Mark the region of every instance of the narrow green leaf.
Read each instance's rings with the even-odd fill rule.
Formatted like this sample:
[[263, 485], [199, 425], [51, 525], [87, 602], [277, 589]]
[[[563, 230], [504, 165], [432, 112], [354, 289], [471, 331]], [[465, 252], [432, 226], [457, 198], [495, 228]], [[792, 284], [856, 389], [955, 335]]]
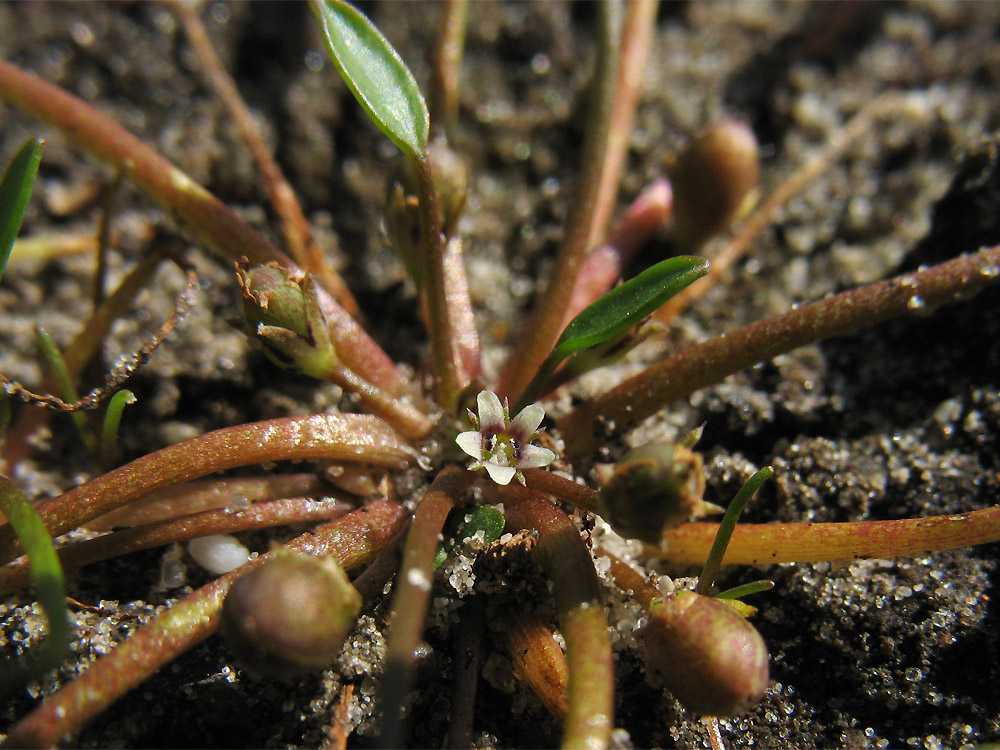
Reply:
[[123, 412], [126, 405], [136, 403], [137, 399], [132, 391], [124, 389], [115, 393], [109, 401], [103, 420], [100, 441], [100, 456], [105, 463], [109, 463], [117, 448], [119, 427]]
[[721, 522], [707, 560], [704, 566], [695, 589], [696, 593], [707, 596], [714, 582], [720, 568], [731, 537], [740, 516], [749, 501], [766, 481], [774, 475], [774, 469], [768, 465], [759, 470], [743, 485], [729, 505]]
[[716, 594], [714, 598], [723, 599], [740, 599], [746, 596], [753, 594], [771, 590], [776, 586], [772, 580], [761, 579], [736, 586]]
[[13, 244], [22, 224], [42, 156], [44, 141], [39, 138], [32, 138], [25, 142], [8, 166], [0, 185], [0, 279], [5, 270]]
[[570, 322], [558, 340], [554, 352], [560, 352], [563, 359], [573, 353], [601, 343], [621, 334], [661, 306], [672, 297], [694, 281], [707, 273], [709, 265], [705, 259], [688, 256], [679, 256], [662, 261], [613, 289], [586, 308]]
[[339, 72], [362, 107], [379, 128], [411, 159], [422, 158], [428, 141], [429, 116], [424, 99], [412, 74], [398, 54], [381, 33], [363, 14], [342, 0], [326, 0], [314, 3], [313, 7], [321, 24], [328, 52]]
[[70, 636], [70, 617], [66, 605], [64, 578], [60, 562], [53, 546], [51, 538], [39, 514], [11, 480], [0, 474], [0, 508], [29, 556], [29, 568], [39, 601], [48, 618], [48, 635], [42, 643], [33, 650], [30, 660], [5, 660], [0, 663], [0, 693], [10, 693], [56, 666], [68, 655]]
[[583, 310], [567, 325], [552, 351], [518, 401], [514, 411], [518, 411], [537, 397], [558, 365], [576, 352], [605, 343], [623, 334], [665, 303], [672, 297], [708, 272], [709, 264], [707, 260], [690, 256], [678, 256], [660, 262], [613, 289]]
[[[63, 400], [71, 404], [78, 402], [80, 397], [61, 352], [54, 341], [44, 329], [37, 325], [35, 329], [37, 342], [48, 367], [56, 381]], [[95, 453], [97, 446], [96, 438], [89, 428], [84, 414], [80, 411], [70, 412], [70, 417], [73, 422], [82, 443], [91, 454]]]

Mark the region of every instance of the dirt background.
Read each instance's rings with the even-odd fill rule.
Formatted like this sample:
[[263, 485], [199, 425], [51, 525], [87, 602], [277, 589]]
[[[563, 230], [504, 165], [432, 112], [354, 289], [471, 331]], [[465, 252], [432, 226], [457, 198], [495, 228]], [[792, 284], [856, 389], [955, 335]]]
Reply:
[[[748, 120], [762, 144], [764, 193], [807, 160], [864, 104], [888, 89], [914, 92], [908, 106], [876, 127], [784, 210], [729, 280], [689, 310], [681, 326], [639, 349], [619, 370], [578, 384], [571, 397], [582, 398], [671, 349], [840, 289], [997, 243], [1000, 182], [989, 137], [999, 125], [1000, 13], [994, 3], [735, 3], [664, 3], [620, 198], [623, 206], [663, 170], [663, 160], [700, 126], [724, 115]], [[794, 352], [696, 394], [690, 403], [659, 415], [596, 460], [652, 438], [676, 438], [702, 422], [710, 499], [725, 503], [754, 469], [771, 463], [778, 476], [748, 511], [748, 521], [823, 521], [896, 518], [972, 510], [997, 501], [1000, 425], [996, 292]], [[909, 559], [733, 570], [723, 585], [770, 576], [777, 588], [759, 598], [756, 624], [770, 645], [772, 685], [765, 700], [747, 716], [721, 722], [727, 747], [952, 747], [1000, 740], [1000, 623], [994, 602], [997, 544]], [[554, 253], [577, 168], [595, 17], [590, 3], [477, 3], [472, 6], [456, 147], [469, 161], [473, 184], [463, 232], [488, 373], [495, 373]], [[325, 243], [362, 303], [371, 331], [395, 359], [417, 370], [427, 359], [426, 337], [416, 325], [413, 291], [380, 232], [383, 193], [393, 149], [362, 116], [322, 53], [314, 21], [305, 5], [262, 2], [206, 5], [208, 28]], [[271, 236], [275, 229], [247, 150], [198, 74], [195, 61], [170, 13], [154, 3], [14, 3], [0, 5], [0, 54], [92, 102], [132, 129]], [[244, 675], [217, 638], [180, 659], [93, 723], [72, 745], [141, 747], [316, 746], [323, 742], [343, 680], [357, 685], [352, 743], [371, 744], [384, 602], [371, 606], [335, 670], [285, 686]], [[126, 459], [220, 426], [336, 406], [338, 392], [274, 368], [226, 324], [239, 299], [232, 274], [191, 250], [207, 281], [198, 306], [131, 386], [141, 401], [126, 413], [122, 439]], [[159, 590], [160, 551], [89, 567], [71, 577], [71, 595], [100, 609], [78, 611], [77, 661], [0, 710], [4, 726], [160, 607], [208, 579], [190, 560], [186, 586]], [[2, 372], [31, 385], [41, 379], [31, 331], [39, 322], [65, 345], [89, 309], [90, 256], [63, 254], [49, 260], [14, 259], [0, 288]], [[93, 235], [100, 209], [94, 196], [113, 176], [54, 131], [2, 106], [0, 152], [6, 161], [29, 134], [49, 140], [38, 187], [23, 233]], [[611, 593], [619, 678], [616, 742], [637, 746], [706, 747], [705, 727], [644, 681], [634, 608]], [[491, 636], [475, 714], [478, 746], [537, 746], [558, 744], [559, 728], [511, 672]], [[441, 746], [450, 705], [451, 615], [460, 613], [460, 594], [443, 574], [414, 709], [416, 746]], [[97, 474], [66, 421], [58, 421], [15, 478], [33, 494], [52, 494]], [[372, 3], [364, 6], [424, 83], [440, 6], [421, 3]], [[149, 200], [127, 187], [118, 198], [116, 278], [133, 263], [149, 226], [174, 226]], [[166, 269], [104, 352], [108, 361], [136, 346], [171, 306], [181, 277]], [[0, 606], [0, 647], [17, 652], [39, 621], [25, 594]], [[666, 230], [644, 250], [639, 266], [674, 252]]]

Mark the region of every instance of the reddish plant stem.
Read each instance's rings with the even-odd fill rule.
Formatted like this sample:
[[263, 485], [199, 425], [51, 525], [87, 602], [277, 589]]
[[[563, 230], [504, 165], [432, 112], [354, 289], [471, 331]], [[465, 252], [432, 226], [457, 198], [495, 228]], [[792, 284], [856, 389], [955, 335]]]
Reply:
[[[70, 683], [43, 701], [41, 705], [10, 728], [3, 747], [54, 747], [62, 738], [75, 732], [127, 692], [140, 684], [159, 669], [213, 634], [219, 627], [221, 609], [226, 593], [237, 578], [274, 555], [270, 552], [197, 590], [156, 617]], [[329, 555], [345, 569], [355, 568], [373, 559], [394, 536], [407, 514], [399, 505], [378, 501], [288, 543], [284, 548], [316, 555]]]
[[[725, 564], [759, 565], [792, 562], [814, 562], [847, 559], [910, 556], [1000, 541], [1000, 505], [990, 508], [952, 515], [897, 520], [836, 523], [809, 523], [737, 524], [723, 560]], [[650, 555], [681, 564], [703, 564], [707, 558], [719, 529], [719, 523], [695, 522], [665, 532], [663, 548], [646, 546]], [[523, 472], [530, 487], [591, 512], [600, 514], [597, 491], [544, 470], [532, 469]]]
[[415, 666], [415, 654], [424, 626], [434, 574], [433, 562], [440, 534], [448, 514], [459, 502], [462, 494], [472, 479], [470, 472], [451, 466], [439, 473], [418, 506], [406, 538], [400, 570], [396, 580], [389, 631], [384, 675], [382, 680], [383, 704], [381, 746], [389, 748], [403, 747], [403, 709]]
[[306, 270], [316, 275], [320, 282], [340, 305], [352, 316], [357, 317], [359, 313], [358, 304], [342, 279], [326, 261], [322, 251], [315, 241], [310, 226], [292, 189], [264, 140], [250, 111], [233, 80], [224, 68], [213, 47], [195, 6], [176, 0], [166, 3], [181, 22], [190, 43], [202, 66], [205, 77], [230, 114], [241, 136], [253, 155], [280, 223], [287, 248], [295, 261]]
[[623, 591], [631, 595], [644, 609], [649, 610], [653, 603], [663, 598], [663, 593], [657, 588], [649, 583], [644, 576], [629, 565], [611, 553], [601, 548], [596, 548], [595, 555], [606, 557], [611, 563], [610, 571], [616, 586]]
[[330, 485], [312, 473], [232, 477], [200, 480], [166, 488], [92, 520], [85, 525], [88, 530], [97, 532], [149, 524], [212, 510], [232, 507], [238, 498], [254, 503], [293, 497], [314, 497], [332, 492]]
[[633, 127], [642, 82], [654, 34], [658, 0], [631, 0], [627, 3], [620, 35], [620, 46], [618, 51], [617, 78], [611, 106], [611, 114], [598, 191], [595, 201], [590, 246], [594, 246], [609, 224], [619, 190]]
[[[411, 460], [412, 452], [381, 420], [367, 415], [320, 415], [282, 418], [221, 429], [156, 451], [61, 495], [38, 503], [36, 507], [51, 535], [55, 537], [128, 502], [163, 488], [227, 469], [268, 461], [302, 459], [359, 461], [401, 469]], [[0, 561], [6, 563], [18, 554], [19, 545], [8, 524], [0, 527]]]
[[799, 307], [688, 348], [656, 364], [562, 417], [558, 422], [570, 455], [579, 456], [591, 451], [598, 441], [605, 439], [604, 425], [609, 424], [616, 433], [627, 430], [667, 405], [709, 385], [721, 382], [726, 376], [799, 347], [919, 310], [924, 311], [966, 299], [987, 286], [1000, 281], [1000, 250], [999, 246], [960, 257], [926, 269], [854, 289]]
[[611, 644], [603, 598], [596, 572], [588, 550], [576, 527], [565, 514], [538, 492], [515, 486], [498, 487], [498, 493], [504, 503], [508, 527], [514, 529], [534, 529], [538, 534], [537, 552], [551, 582], [561, 630], [565, 639], [569, 681], [566, 718], [562, 743], [564, 747], [605, 747], [609, 742], [613, 727], [614, 695], [614, 676]]
[[443, 14], [436, 44], [431, 55], [432, 73], [429, 102], [431, 124], [436, 134], [452, 135], [457, 119], [459, 102], [461, 71], [468, 16], [469, 0], [447, 0], [443, 5]]
[[[108, 534], [97, 538], [63, 546], [56, 550], [63, 568], [84, 566], [92, 563], [142, 550], [209, 535], [234, 533], [297, 523], [327, 521], [345, 514], [351, 507], [334, 499], [314, 500], [307, 498], [290, 498], [264, 502], [244, 511], [212, 510], [181, 518], [162, 521]], [[32, 584], [27, 557], [23, 556], [0, 568], [0, 596]]]
[[598, 51], [592, 81], [585, 139], [580, 160], [581, 167], [572, 209], [552, 273], [516, 349], [504, 370], [497, 391], [501, 397], [508, 396], [515, 403], [550, 352], [562, 331], [561, 323], [587, 252], [606, 231], [606, 226], [600, 228], [594, 223], [596, 202], [601, 188], [603, 166], [613, 114], [613, 104], [617, 82], [618, 52], [620, 41], [621, 7], [617, 0], [606, 0], [599, 5]]
[[[413, 162], [416, 174], [420, 207], [422, 242], [427, 265], [427, 284], [426, 288], [429, 322], [428, 331], [431, 341], [431, 350], [436, 379], [435, 391], [439, 405], [447, 411], [452, 411], [456, 405], [459, 393], [466, 387], [463, 374], [462, 359], [455, 336], [454, 289], [449, 289], [446, 262], [446, 241], [442, 231], [440, 203], [434, 184], [429, 161], [425, 154]], [[471, 303], [466, 300], [466, 304], [471, 308]]]
[[[56, 126], [96, 157], [110, 163], [169, 212], [184, 220], [208, 249], [221, 259], [233, 263], [245, 255], [253, 265], [275, 262], [293, 271], [299, 270], [292, 261], [209, 192], [155, 151], [108, 117], [73, 95], [0, 59], [0, 97], [25, 112]], [[408, 391], [408, 385], [387, 355], [324, 289], [319, 289], [320, 303], [330, 325], [330, 335], [344, 364], [369, 381], [397, 395]]]
[[[917, 555], [1000, 541], [1000, 505], [959, 514], [897, 520], [822, 523], [738, 524], [723, 559], [724, 564], [763, 565], [792, 562], [813, 562]], [[654, 551], [657, 557], [681, 564], [702, 564], [706, 559], [720, 524], [698, 522], [687, 524], [665, 533], [665, 548]]]
[[572, 504], [579, 508], [599, 515], [599, 494], [596, 490], [550, 471], [542, 469], [525, 469], [523, 473], [529, 488], [551, 495], [564, 502]]
[[453, 664], [452, 701], [446, 747], [455, 750], [462, 750], [473, 747], [476, 694], [482, 665], [483, 637], [485, 630], [483, 610], [484, 606], [483, 597], [472, 597], [463, 606], [453, 641]]
[[571, 298], [561, 324], [563, 329], [584, 309], [608, 291], [622, 275], [623, 269], [642, 245], [672, 214], [672, 195], [669, 182], [660, 178], [647, 186], [631, 205], [603, 244], [589, 254], [575, 282]]

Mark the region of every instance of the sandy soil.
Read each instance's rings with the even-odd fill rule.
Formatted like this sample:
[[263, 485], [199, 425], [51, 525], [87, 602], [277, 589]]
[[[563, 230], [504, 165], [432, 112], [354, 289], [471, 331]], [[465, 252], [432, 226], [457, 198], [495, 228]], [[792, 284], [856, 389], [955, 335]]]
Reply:
[[[726, 115], [747, 119], [763, 145], [765, 193], [819, 150], [859, 107], [887, 90], [912, 92], [908, 106], [875, 127], [785, 209], [730, 278], [691, 309], [675, 332], [643, 346], [620, 369], [574, 386], [573, 397], [586, 397], [666, 351], [825, 294], [997, 243], [1000, 181], [991, 134], [998, 128], [999, 12], [990, 3], [691, 3], [663, 5], [621, 196], [623, 206], [662, 171], [664, 159], [705, 123]], [[709, 499], [725, 503], [755, 468], [771, 463], [778, 478], [750, 508], [748, 521], [822, 521], [896, 518], [972, 510], [997, 501], [1000, 419], [997, 293], [914, 316], [791, 353], [706, 390], [604, 449], [609, 456], [650, 439], [672, 439], [703, 423]], [[724, 584], [767, 576], [776, 582], [754, 621], [771, 647], [772, 684], [764, 701], [747, 716], [721, 722], [726, 747], [952, 747], [1000, 740], [1000, 661], [994, 576], [998, 546], [994, 545], [906, 559], [732, 570]], [[578, 160], [595, 13], [588, 3], [473, 4], [456, 146], [474, 175], [463, 231], [488, 372], [501, 364], [559, 239]], [[413, 291], [380, 233], [384, 185], [393, 149], [364, 119], [323, 56], [313, 20], [304, 4], [210, 4], [208, 28], [320, 233], [361, 301], [370, 329], [395, 359], [418, 369], [427, 359], [426, 337], [417, 324]], [[201, 78], [174, 19], [155, 4], [27, 3], [0, 5], [0, 54], [96, 104], [150, 142], [272, 237], [277, 234], [247, 151]], [[322, 743], [342, 683], [356, 685], [355, 744], [370, 744], [385, 603], [370, 607], [335, 670], [285, 686], [244, 675], [217, 638], [183, 657], [92, 724], [73, 744], [92, 746], [315, 746]], [[125, 459], [210, 429], [257, 419], [329, 408], [339, 402], [336, 391], [274, 368], [225, 323], [238, 309], [233, 274], [191, 249], [209, 284], [186, 323], [130, 385], [141, 401], [127, 412], [122, 437]], [[71, 596], [100, 609], [78, 611], [77, 662], [0, 710], [4, 726], [166, 603], [209, 578], [191, 562], [185, 587], [157, 590], [160, 551], [89, 567], [71, 577]], [[41, 378], [31, 327], [39, 322], [65, 344], [88, 309], [90, 256], [61, 255], [49, 260], [13, 260], [0, 288], [2, 371], [30, 385]], [[49, 140], [37, 193], [23, 233], [92, 234], [100, 211], [95, 195], [113, 176], [55, 132], [2, 107], [0, 150], [5, 160], [29, 134]], [[618, 653], [617, 740], [623, 745], [706, 747], [706, 730], [668, 695], [648, 687], [634, 637], [636, 610], [609, 591]], [[558, 744], [559, 728], [523, 685], [510, 678], [510, 663], [490, 635], [475, 717], [480, 747]], [[414, 745], [441, 746], [450, 705], [451, 623], [461, 597], [442, 574], [413, 714], [420, 722]], [[98, 473], [63, 420], [16, 477], [31, 492], [50, 495]], [[420, 3], [365, 5], [424, 82], [439, 8]], [[147, 199], [126, 187], [118, 198], [116, 279], [133, 263], [148, 226], [174, 227]], [[166, 270], [139, 302], [145, 312], [118, 326], [105, 358], [133, 348], [170, 307], [182, 280]], [[0, 605], [0, 646], [9, 652], [39, 621], [27, 593]], [[647, 264], [674, 251], [666, 230], [641, 255]]]

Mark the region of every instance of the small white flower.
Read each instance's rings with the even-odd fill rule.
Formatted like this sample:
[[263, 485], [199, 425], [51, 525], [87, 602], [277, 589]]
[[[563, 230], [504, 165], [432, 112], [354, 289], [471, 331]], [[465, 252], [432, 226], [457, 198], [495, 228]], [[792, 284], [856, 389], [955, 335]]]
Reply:
[[552, 463], [556, 457], [552, 450], [529, 444], [539, 436], [538, 428], [544, 416], [544, 409], [536, 404], [528, 405], [511, 421], [506, 400], [503, 405], [493, 391], [484, 390], [477, 396], [478, 416], [470, 410], [468, 415], [478, 429], [461, 433], [456, 437], [456, 442], [463, 451], [476, 460], [469, 466], [471, 470], [485, 469], [492, 480], [501, 485], [506, 485], [515, 477], [524, 486], [523, 469], [541, 467]]

